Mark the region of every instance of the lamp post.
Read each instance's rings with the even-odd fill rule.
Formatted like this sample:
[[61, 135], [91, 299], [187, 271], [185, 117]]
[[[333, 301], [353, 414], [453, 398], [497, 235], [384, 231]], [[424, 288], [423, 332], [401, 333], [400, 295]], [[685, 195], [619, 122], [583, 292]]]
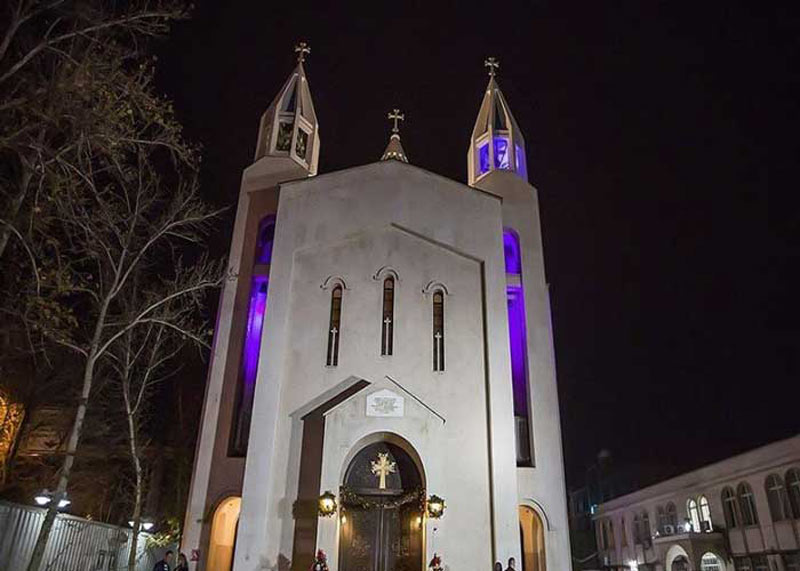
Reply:
[[442, 517], [446, 508], [446, 504], [444, 499], [436, 495], [431, 495], [427, 501], [427, 508], [428, 516], [434, 519], [438, 519]]

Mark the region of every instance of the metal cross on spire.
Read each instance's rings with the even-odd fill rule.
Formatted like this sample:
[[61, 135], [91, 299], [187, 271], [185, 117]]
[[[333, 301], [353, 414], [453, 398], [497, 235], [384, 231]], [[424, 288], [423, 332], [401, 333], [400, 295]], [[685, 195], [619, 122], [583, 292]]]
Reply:
[[495, 77], [498, 69], [499, 69], [500, 65], [499, 61], [495, 57], [490, 57], [484, 61], [484, 66], [489, 69], [489, 77]]
[[404, 121], [404, 114], [401, 114], [399, 109], [395, 108], [394, 110], [387, 115], [388, 119], [393, 121], [393, 125], [392, 132], [394, 134], [398, 134], [399, 130], [398, 121]]
[[297, 59], [298, 63], [304, 63], [306, 54], [310, 54], [311, 50], [306, 42], [300, 42], [295, 46], [294, 51], [298, 54]]

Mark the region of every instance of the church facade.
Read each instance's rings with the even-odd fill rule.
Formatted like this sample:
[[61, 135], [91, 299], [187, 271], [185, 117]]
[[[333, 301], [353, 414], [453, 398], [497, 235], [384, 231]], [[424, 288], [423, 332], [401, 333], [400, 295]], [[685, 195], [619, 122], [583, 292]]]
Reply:
[[446, 570], [490, 569], [494, 561], [515, 558], [517, 570], [571, 570], [555, 363], [536, 191], [527, 181], [525, 142], [495, 79], [496, 61], [487, 60], [490, 76], [467, 151], [467, 185], [411, 165], [400, 141], [397, 110], [389, 115], [395, 126], [381, 161], [318, 176], [319, 127], [303, 62], [307, 49], [301, 44], [297, 66], [262, 117], [254, 163], [244, 170], [230, 253], [232, 274], [222, 294], [182, 544], [197, 569], [213, 571], [307, 570], [321, 549], [331, 571], [421, 571], [438, 553]]

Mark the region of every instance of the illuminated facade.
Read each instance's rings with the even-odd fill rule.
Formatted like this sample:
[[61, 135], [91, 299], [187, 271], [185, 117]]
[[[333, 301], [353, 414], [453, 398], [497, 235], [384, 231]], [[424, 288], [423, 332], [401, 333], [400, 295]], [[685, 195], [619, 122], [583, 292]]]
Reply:
[[222, 295], [182, 549], [196, 556], [198, 570], [309, 569], [318, 549], [325, 550], [331, 571], [425, 569], [436, 551], [450, 569], [490, 568], [494, 561], [514, 557], [523, 570], [571, 569], [552, 336], [536, 192], [527, 180], [524, 140], [492, 72], [468, 148], [468, 186], [411, 165], [401, 142], [398, 109], [388, 115], [395, 124], [381, 161], [315, 177], [321, 141], [302, 59], [262, 118], [254, 163], [244, 171], [230, 258], [234, 275]]
[[716, 463], [600, 504], [595, 513], [594, 519], [599, 558], [606, 568], [657, 571], [800, 571], [800, 435]]

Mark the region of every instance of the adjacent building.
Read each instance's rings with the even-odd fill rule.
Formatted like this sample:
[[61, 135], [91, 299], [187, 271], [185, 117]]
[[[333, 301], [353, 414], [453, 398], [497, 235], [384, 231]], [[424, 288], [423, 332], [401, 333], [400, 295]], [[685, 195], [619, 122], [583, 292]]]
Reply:
[[593, 515], [599, 561], [604, 568], [658, 571], [800, 571], [800, 434], [704, 467], [600, 504]]

